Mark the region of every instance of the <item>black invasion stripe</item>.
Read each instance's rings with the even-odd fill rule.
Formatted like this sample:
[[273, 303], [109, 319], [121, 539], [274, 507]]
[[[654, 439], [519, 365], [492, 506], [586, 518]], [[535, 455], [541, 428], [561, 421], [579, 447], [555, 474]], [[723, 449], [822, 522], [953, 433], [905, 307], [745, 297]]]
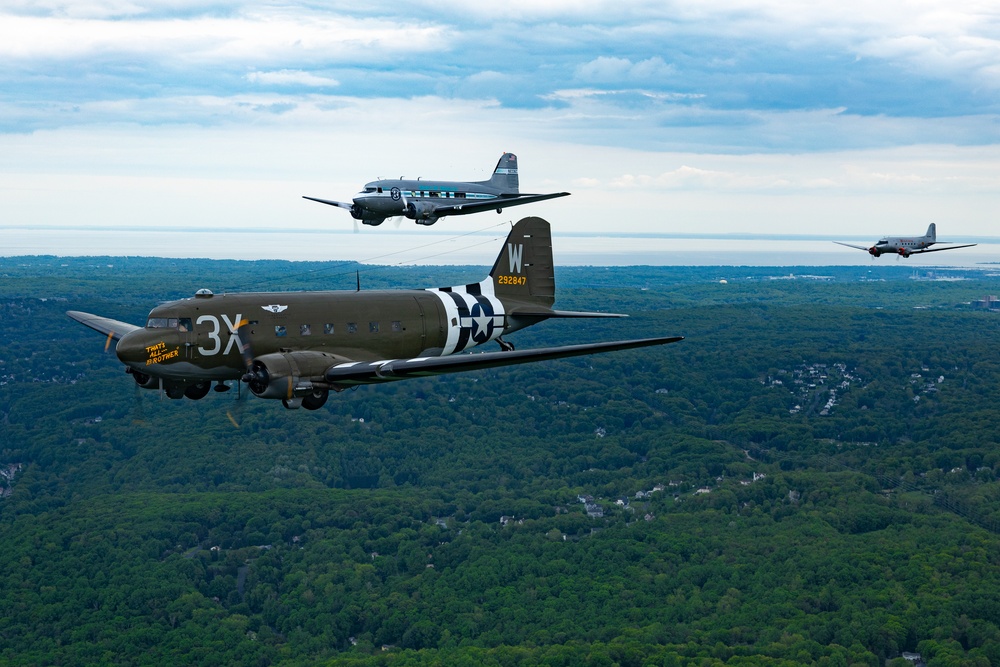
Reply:
[[460, 352], [465, 350], [469, 343], [471, 330], [467, 328], [461, 327], [461, 319], [470, 317], [470, 312], [468, 306], [462, 296], [456, 293], [448, 292], [456, 304], [458, 310], [459, 322], [459, 337], [455, 348], [455, 352]]

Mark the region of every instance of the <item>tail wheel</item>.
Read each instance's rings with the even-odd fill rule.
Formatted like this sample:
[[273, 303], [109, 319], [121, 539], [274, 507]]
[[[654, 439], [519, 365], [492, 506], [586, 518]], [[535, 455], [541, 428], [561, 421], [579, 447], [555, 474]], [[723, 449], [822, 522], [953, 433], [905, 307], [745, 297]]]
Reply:
[[316, 410], [322, 407], [328, 399], [329, 391], [325, 389], [314, 389], [312, 393], [302, 398], [302, 407], [308, 410]]

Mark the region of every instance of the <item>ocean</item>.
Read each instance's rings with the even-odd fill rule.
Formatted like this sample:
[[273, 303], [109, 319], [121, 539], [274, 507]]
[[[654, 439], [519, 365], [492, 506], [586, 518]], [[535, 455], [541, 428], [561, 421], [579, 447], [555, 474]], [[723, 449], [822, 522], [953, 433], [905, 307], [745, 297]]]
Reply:
[[[130, 228], [126, 229], [50, 227], [44, 228], [0, 227], [0, 256], [54, 255], [59, 256], [143, 256], [248, 260], [275, 259], [313, 261], [346, 260], [385, 265], [492, 265], [508, 230], [501, 228], [487, 232], [447, 232], [429, 229], [362, 228], [356, 233], [349, 230], [271, 229]], [[565, 266], [620, 266], [637, 265], [670, 266], [817, 266], [867, 265], [876, 262], [898, 262], [921, 266], [942, 266], [1000, 268], [1000, 238], [977, 239], [979, 246], [951, 251], [930, 253], [905, 259], [888, 256], [873, 260], [867, 253], [834, 244], [830, 239], [806, 238], [670, 235], [664, 234], [632, 235], [561, 233], [553, 230], [553, 251], [556, 263]], [[836, 238], [846, 242], [864, 244], [865, 240]], [[954, 243], [971, 242], [963, 237]]]

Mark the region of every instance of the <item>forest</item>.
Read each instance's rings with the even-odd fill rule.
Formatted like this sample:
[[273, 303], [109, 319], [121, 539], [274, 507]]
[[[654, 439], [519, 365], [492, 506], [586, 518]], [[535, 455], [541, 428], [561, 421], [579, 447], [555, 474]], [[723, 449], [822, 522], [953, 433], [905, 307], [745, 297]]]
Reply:
[[312, 262], [255, 262], [107, 257], [0, 257], [0, 663], [14, 665], [622, 665], [912, 666], [902, 653], [918, 653], [928, 666], [1000, 665], [1000, 317], [983, 299], [1000, 291], [1000, 272], [989, 267], [934, 270], [896, 262], [854, 267], [557, 267], [557, 308], [628, 313], [628, 319], [541, 323], [510, 337], [521, 348], [661, 335], [683, 335], [678, 344], [366, 387], [333, 395], [321, 411], [291, 411], [234, 389], [199, 401], [171, 400], [136, 386], [98, 335], [65, 317], [65, 310], [82, 310], [140, 324], [153, 305], [207, 288], [225, 291], [431, 287], [480, 279], [486, 267], [392, 267]]

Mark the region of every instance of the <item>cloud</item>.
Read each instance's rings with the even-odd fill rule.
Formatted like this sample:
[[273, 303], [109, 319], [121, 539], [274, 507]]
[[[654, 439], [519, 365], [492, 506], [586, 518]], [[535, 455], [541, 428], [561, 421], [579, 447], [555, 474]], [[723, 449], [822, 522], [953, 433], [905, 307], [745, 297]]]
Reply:
[[[872, 6], [859, 0], [802, 4], [785, 0], [708, 0], [701, 2], [522, 1], [469, 8], [456, 0], [427, 0], [404, 5], [378, 0], [362, 8], [343, 1], [324, 6], [215, 3], [204, 5], [187, 0], [29, 3], [19, 0], [0, 8], [0, 56], [8, 63], [0, 82], [28, 126], [48, 126], [67, 116], [45, 115], [45, 110], [102, 98], [183, 94], [209, 96], [240, 95], [262, 85], [316, 89], [335, 85], [345, 97], [394, 98], [434, 95], [447, 99], [491, 99], [506, 107], [548, 112], [546, 107], [571, 108], [576, 118], [588, 118], [598, 132], [602, 121], [650, 113], [666, 128], [688, 119], [696, 127], [717, 123], [724, 113], [752, 125], [752, 116], [844, 108], [855, 114], [894, 117], [970, 117], [1000, 113], [1000, 100], [988, 94], [1000, 77], [1000, 48], [985, 6], [959, 9], [891, 1]], [[810, 142], [781, 140], [774, 133], [765, 135], [764, 150], [810, 146]], [[670, 105], [688, 106], [680, 115]], [[949, 140], [945, 133], [930, 140]]]
[[285, 86], [291, 85], [313, 87], [334, 87], [340, 85], [337, 80], [320, 76], [300, 70], [281, 70], [269, 72], [252, 72], [245, 75], [248, 81], [259, 84]]
[[173, 60], [183, 66], [219, 62], [250, 64], [272, 62], [326, 63], [357, 60], [366, 50], [372, 62], [385, 62], [405, 52], [439, 49], [442, 39], [441, 28], [416, 24], [390, 24], [374, 19], [355, 19], [304, 12], [295, 14], [269, 10], [265, 13], [224, 17], [202, 16], [187, 18], [116, 20], [0, 15], [0, 57], [44, 66], [60, 59], [92, 58], [105, 54]]
[[601, 56], [576, 68], [575, 76], [578, 80], [591, 83], [612, 83], [618, 85], [624, 82], [665, 82], [673, 72], [673, 67], [665, 63], [661, 57], [657, 56], [635, 63], [626, 58], [622, 58]]

